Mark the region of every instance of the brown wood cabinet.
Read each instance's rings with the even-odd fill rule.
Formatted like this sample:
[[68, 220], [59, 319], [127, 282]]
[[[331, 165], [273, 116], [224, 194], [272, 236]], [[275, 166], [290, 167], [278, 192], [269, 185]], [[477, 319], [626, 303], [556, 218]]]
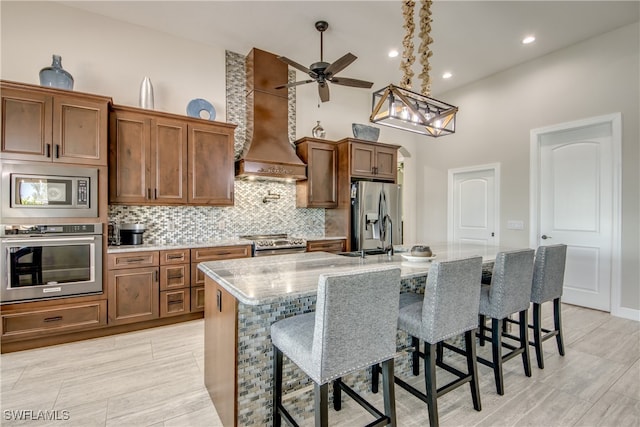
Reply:
[[58, 333], [64, 333], [107, 325], [107, 300], [96, 300], [54, 305], [33, 310], [25, 311], [17, 311], [2, 315], [2, 340], [14, 338], [33, 338]]
[[159, 317], [159, 269], [158, 265], [159, 255], [157, 251], [144, 252], [108, 254], [108, 263], [109, 269], [107, 282], [109, 307], [108, 305], [109, 323], [114, 325], [131, 323], [155, 319]]
[[110, 166], [110, 202], [118, 204], [164, 205], [171, 204], [216, 205], [233, 205], [234, 173], [233, 134], [234, 125], [197, 119], [129, 107], [113, 106], [111, 115]]
[[107, 149], [108, 117], [110, 98], [94, 95], [11, 82], [0, 81], [2, 130], [0, 152], [0, 158], [5, 159], [66, 163], [103, 166], [107, 166]]
[[207, 247], [199, 248], [191, 248], [191, 312], [198, 312], [204, 310], [204, 296], [205, 274], [198, 269], [198, 263], [208, 261], [213, 261], [237, 258], [242, 258], [251, 257], [251, 245], [236, 245], [232, 246]]
[[346, 239], [325, 239], [323, 240], [307, 240], [307, 252], [319, 251], [332, 252], [330, 253], [344, 252], [346, 248]]
[[296, 201], [297, 207], [310, 208], [333, 208], [337, 206], [338, 200], [338, 152], [336, 142], [319, 139], [309, 138], [304, 138], [296, 141], [296, 148], [298, 156], [307, 164], [307, 180], [296, 182], [296, 192], [297, 196]]
[[211, 278], [207, 277], [205, 284], [205, 338], [204, 356], [205, 360], [205, 385], [214, 404], [217, 412], [224, 426], [237, 426], [237, 375], [235, 367], [237, 366], [237, 300], [229, 293]]
[[397, 174], [397, 146], [388, 146], [375, 143], [357, 142], [352, 140], [350, 143], [350, 176], [358, 178], [370, 178], [378, 180], [387, 180], [395, 182]]
[[190, 249], [178, 249], [176, 250], [166, 250], [160, 251], [160, 317], [174, 316], [190, 312], [190, 300], [191, 296], [190, 285], [191, 281], [190, 264]]

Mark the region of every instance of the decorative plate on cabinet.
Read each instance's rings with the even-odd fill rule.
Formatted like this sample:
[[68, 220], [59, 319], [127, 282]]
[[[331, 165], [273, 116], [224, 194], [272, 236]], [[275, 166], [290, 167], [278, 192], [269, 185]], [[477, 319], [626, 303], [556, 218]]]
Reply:
[[[187, 115], [191, 117], [207, 119], [212, 121], [215, 120], [216, 114], [215, 109], [211, 103], [203, 99], [198, 98], [190, 101], [187, 107]], [[205, 111], [208, 115], [208, 117], [201, 117], [201, 111]]]

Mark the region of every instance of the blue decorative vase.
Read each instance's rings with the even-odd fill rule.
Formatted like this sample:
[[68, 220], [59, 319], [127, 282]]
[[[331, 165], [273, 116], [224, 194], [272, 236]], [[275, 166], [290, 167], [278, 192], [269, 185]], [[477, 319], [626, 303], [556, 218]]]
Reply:
[[61, 56], [57, 55], [53, 55], [52, 65], [50, 67], [46, 67], [41, 70], [39, 74], [41, 86], [45, 86], [69, 90], [73, 90], [74, 80], [70, 73], [62, 68], [61, 60]]

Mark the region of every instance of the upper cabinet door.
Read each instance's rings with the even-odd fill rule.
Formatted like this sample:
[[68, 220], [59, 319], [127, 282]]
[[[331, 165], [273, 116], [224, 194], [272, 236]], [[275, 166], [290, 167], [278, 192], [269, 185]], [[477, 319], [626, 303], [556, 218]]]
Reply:
[[153, 186], [151, 197], [153, 202], [163, 204], [187, 203], [187, 124], [181, 121], [163, 118], [156, 118], [151, 121], [151, 182]]
[[144, 115], [114, 110], [111, 116], [109, 182], [109, 203], [148, 203], [151, 195], [150, 170], [150, 119]]
[[375, 151], [376, 157], [375, 176], [380, 179], [392, 180], [395, 182], [397, 174], [397, 148], [386, 147], [382, 146], [377, 146]]
[[56, 96], [53, 100], [53, 161], [91, 165], [107, 165], [108, 125], [108, 106], [107, 102], [94, 101], [85, 99], [80, 99], [70, 96]]
[[2, 82], [2, 100], [1, 104], [2, 128], [0, 158], [20, 160], [54, 162], [88, 165], [107, 166], [108, 108], [110, 102], [109, 98], [86, 94], [8, 82]]
[[5, 89], [3, 86], [1, 96], [1, 115], [2, 121], [0, 158], [8, 159], [23, 160], [51, 161], [52, 151], [52, 109], [53, 101], [50, 95], [17, 89]]
[[217, 125], [199, 124], [189, 124], [188, 154], [189, 158], [188, 199], [189, 204], [204, 205], [234, 205], [234, 162], [233, 139], [233, 129]]
[[332, 141], [304, 138], [296, 142], [297, 154], [307, 165], [307, 180], [298, 181], [296, 184], [297, 190], [297, 198], [296, 199], [297, 207], [314, 208], [335, 208], [338, 204], [338, 151], [336, 143]]
[[351, 176], [361, 176], [370, 177], [374, 175], [376, 163], [375, 162], [375, 150], [372, 145], [363, 143], [351, 142], [351, 154], [350, 158], [351, 170]]

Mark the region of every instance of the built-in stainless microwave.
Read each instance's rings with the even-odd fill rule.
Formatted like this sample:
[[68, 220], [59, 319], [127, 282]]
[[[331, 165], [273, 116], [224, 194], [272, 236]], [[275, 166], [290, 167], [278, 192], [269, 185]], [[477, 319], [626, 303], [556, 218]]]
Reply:
[[35, 164], [22, 164], [2, 163], [1, 190], [1, 209], [3, 222], [9, 219], [32, 218], [57, 218], [78, 217], [93, 218], [98, 216], [97, 196], [98, 190], [98, 168], [91, 168], [71, 166], [58, 166]]

